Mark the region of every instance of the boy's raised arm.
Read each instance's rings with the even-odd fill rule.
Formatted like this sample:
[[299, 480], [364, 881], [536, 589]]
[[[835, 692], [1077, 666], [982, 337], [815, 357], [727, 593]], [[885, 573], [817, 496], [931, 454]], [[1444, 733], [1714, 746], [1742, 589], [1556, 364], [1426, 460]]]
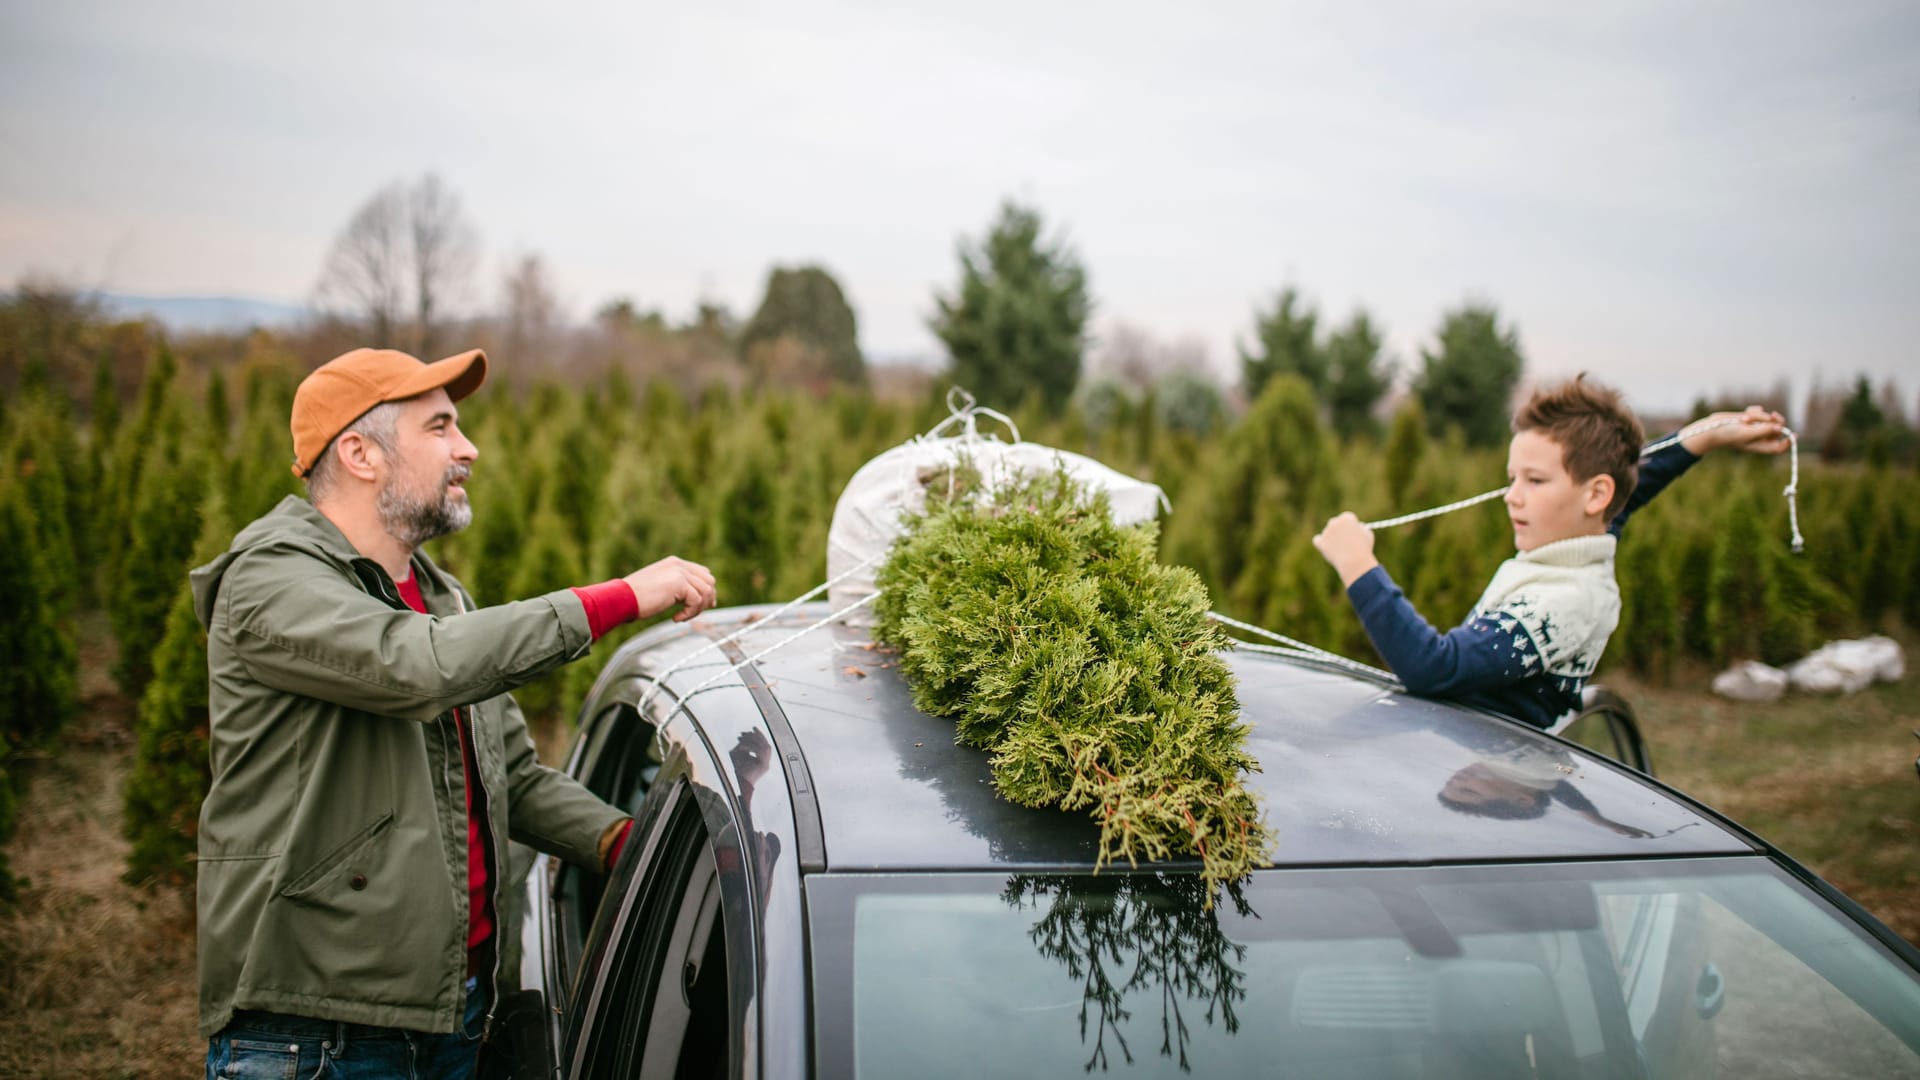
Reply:
[[1626, 504], [1608, 525], [1608, 531], [1619, 538], [1628, 519], [1707, 453], [1717, 449], [1737, 448], [1750, 453], [1777, 454], [1788, 449], [1789, 441], [1784, 433], [1785, 422], [1781, 414], [1754, 405], [1741, 412], [1716, 412], [1688, 425], [1680, 431], [1681, 441], [1642, 460], [1636, 485]]

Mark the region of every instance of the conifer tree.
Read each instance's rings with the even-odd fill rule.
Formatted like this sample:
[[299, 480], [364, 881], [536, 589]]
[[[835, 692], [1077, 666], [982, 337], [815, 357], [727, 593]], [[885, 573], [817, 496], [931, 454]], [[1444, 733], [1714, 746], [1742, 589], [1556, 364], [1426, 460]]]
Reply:
[[1364, 309], [1356, 309], [1347, 323], [1329, 337], [1324, 348], [1329, 370], [1326, 397], [1333, 427], [1343, 437], [1378, 435], [1379, 425], [1373, 415], [1373, 409], [1389, 387], [1393, 365], [1381, 357], [1382, 341], [1380, 332]]
[[793, 268], [775, 267], [770, 271], [760, 306], [741, 331], [739, 345], [742, 354], [750, 363], [784, 337], [820, 354], [823, 369], [815, 373], [835, 383], [861, 385], [866, 381], [866, 367], [858, 343], [857, 318], [836, 278], [821, 266], [807, 265]]
[[[539, 596], [548, 592], [580, 585], [585, 578], [579, 535], [570, 528], [562, 515], [553, 511], [550, 496], [542, 500], [530, 519], [525, 543], [504, 596], [494, 603]], [[559, 696], [563, 686], [564, 669], [521, 688], [515, 696], [529, 716], [552, 714], [560, 703]]]
[[164, 633], [168, 613], [188, 568], [200, 527], [199, 512], [209, 480], [209, 465], [205, 452], [179, 436], [150, 445], [140, 467], [140, 483], [128, 522], [130, 538], [118, 578], [111, 583], [110, 619], [120, 650], [114, 673], [123, 692], [135, 698], [143, 694], [152, 673], [151, 658]]
[[217, 450], [223, 453], [232, 428], [232, 407], [225, 375], [221, 367], [216, 364], [209, 372], [206, 387], [206, 428], [211, 445]]
[[1907, 539], [1903, 541], [1902, 516], [1891, 497], [1881, 495], [1873, 499], [1871, 523], [1868, 527], [1866, 542], [1856, 555], [1861, 565], [1859, 590], [1857, 594], [1859, 614], [1869, 628], [1875, 627], [1885, 613], [1897, 608], [1906, 588], [1905, 574], [1908, 569], [1899, 554], [1903, 546], [1912, 542], [1912, 531], [1903, 531]]
[[1151, 409], [1143, 409], [1143, 416], [1150, 416], [1162, 428], [1200, 438], [1210, 437], [1218, 431], [1225, 421], [1226, 410], [1219, 387], [1211, 380], [1197, 372], [1177, 370], [1163, 377], [1155, 384]]
[[1500, 325], [1497, 311], [1489, 304], [1470, 302], [1445, 314], [1434, 351], [1422, 348], [1423, 368], [1414, 380], [1414, 389], [1434, 430], [1457, 426], [1475, 446], [1496, 446], [1508, 437], [1511, 399], [1524, 365], [1516, 328]]
[[1257, 509], [1274, 504], [1304, 517], [1309, 510], [1338, 502], [1340, 489], [1332, 443], [1321, 427], [1316, 406], [1306, 383], [1286, 375], [1271, 381], [1243, 419], [1225, 436], [1217, 462], [1206, 478], [1205, 514], [1185, 514], [1177, 518], [1174, 557], [1195, 567], [1214, 590], [1232, 596], [1249, 559]]
[[171, 351], [163, 342], [157, 345], [148, 363], [137, 406], [131, 422], [120, 425], [106, 479], [110, 484], [100, 511], [103, 520], [123, 523], [123, 527], [104, 530], [104, 588], [111, 603], [121, 576], [121, 568], [136, 531], [131, 527], [143, 484], [143, 470], [155, 443], [164, 437], [177, 438], [181, 420], [172, 407], [177, 364]]
[[1090, 304], [1085, 271], [1075, 253], [1064, 242], [1046, 243], [1039, 212], [1007, 201], [985, 239], [976, 246], [961, 244], [961, 280], [952, 295], [936, 295], [937, 311], [929, 325], [951, 354], [953, 381], [972, 391], [980, 402], [1005, 410], [1037, 393], [1048, 412], [1063, 408], [1080, 377]]
[[1771, 563], [1765, 556], [1760, 517], [1750, 496], [1737, 497], [1715, 523], [1718, 536], [1713, 548], [1711, 570], [1706, 582], [1706, 611], [1712, 660], [1719, 665], [1735, 659], [1753, 659], [1762, 657], [1761, 632], [1767, 617]]
[[1280, 290], [1271, 309], [1255, 311], [1255, 342], [1252, 347], [1243, 345], [1239, 348], [1243, 387], [1251, 400], [1260, 397], [1270, 380], [1282, 376], [1291, 376], [1304, 382], [1316, 401], [1324, 400], [1330, 380], [1327, 354], [1318, 339], [1318, 314], [1311, 304], [1303, 299], [1296, 288], [1290, 285]]
[[82, 562], [75, 543], [76, 529], [86, 527], [81, 501], [85, 493], [80, 485], [85, 464], [63, 401], [56, 401], [52, 390], [30, 388], [10, 409], [4, 465], [30, 506], [36, 533], [32, 544], [37, 548], [50, 603], [58, 618], [68, 619], [77, 611], [83, 590]]
[[[136, 884], [158, 880], [178, 884], [191, 879], [200, 807], [210, 783], [208, 662], [206, 634], [194, 611], [191, 586], [183, 579], [177, 586], [167, 613], [164, 633], [153, 653], [153, 676], [140, 700], [136, 726], [136, 753], [123, 796], [123, 833], [130, 842], [125, 879]], [[206, 494], [201, 510], [202, 526], [190, 561], [197, 566], [213, 560], [230, 545], [234, 531], [218, 488]]]
[[1661, 536], [1636, 519], [1632, 540], [1623, 542], [1619, 550], [1619, 589], [1622, 599], [1622, 615], [1615, 636], [1627, 665], [1639, 672], [1663, 678], [1669, 673], [1672, 659], [1680, 646], [1679, 623], [1673, 585], [1664, 556], [1665, 547]]
[[1395, 414], [1392, 421], [1385, 450], [1387, 486], [1395, 515], [1413, 509], [1407, 506], [1408, 489], [1421, 460], [1426, 454], [1428, 443], [1425, 417], [1416, 400], [1409, 398]]
[[54, 587], [40, 560], [32, 509], [16, 481], [0, 475], [0, 549], [9, 554], [0, 561], [0, 589], [7, 598], [8, 617], [0, 621], [0, 909], [12, 903], [17, 888], [5, 854], [16, 827], [17, 786], [24, 781], [16, 765], [20, 752], [36, 749], [68, 722], [75, 708], [77, 675], [74, 645], [57, 614], [51, 594]]
[[784, 526], [784, 491], [777, 481], [781, 468], [759, 443], [744, 439], [719, 467], [719, 482], [709, 489], [704, 505], [708, 528], [704, 550], [709, 552], [718, 590], [731, 603], [750, 603], [771, 598], [770, 586], [788, 549]]
[[978, 502], [961, 483], [959, 497], [912, 520], [880, 572], [876, 638], [897, 648], [917, 706], [931, 714], [956, 718], [958, 742], [991, 751], [995, 790], [1016, 804], [1089, 811], [1101, 825], [1099, 862], [1199, 855], [1209, 884], [1234, 881], [1265, 860], [1272, 837], [1241, 774], [1259, 767], [1246, 750], [1231, 673], [1217, 654], [1229, 641], [1207, 617], [1208, 593], [1192, 571], [1156, 562], [1154, 526], [1115, 527], [1103, 496], [1089, 496], [1062, 473], [1007, 485]]

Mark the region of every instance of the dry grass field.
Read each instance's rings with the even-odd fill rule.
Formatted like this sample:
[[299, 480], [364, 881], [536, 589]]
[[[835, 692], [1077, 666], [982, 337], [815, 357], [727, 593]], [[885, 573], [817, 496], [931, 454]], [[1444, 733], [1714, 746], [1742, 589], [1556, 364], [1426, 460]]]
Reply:
[[[83, 660], [85, 706], [58, 752], [35, 764], [11, 853], [15, 869], [28, 879], [18, 910], [0, 918], [0, 1077], [188, 1077], [200, 1075], [204, 1044], [196, 1036], [192, 911], [186, 898], [172, 891], [137, 890], [119, 880], [127, 845], [120, 835], [120, 790], [132, 757], [131, 704], [111, 691], [103, 627], [92, 626]], [[1618, 677], [1608, 681], [1636, 703], [1660, 776], [1745, 824], [1821, 873], [1909, 939], [1920, 943], [1920, 783], [1912, 764], [1920, 746], [1920, 675], [1842, 699], [1791, 697], [1773, 706], [1738, 706], [1695, 690], [1648, 686]], [[551, 761], [565, 750], [564, 732], [539, 732], [542, 753]], [[1708, 672], [1687, 672], [1678, 682], [1704, 687]]]

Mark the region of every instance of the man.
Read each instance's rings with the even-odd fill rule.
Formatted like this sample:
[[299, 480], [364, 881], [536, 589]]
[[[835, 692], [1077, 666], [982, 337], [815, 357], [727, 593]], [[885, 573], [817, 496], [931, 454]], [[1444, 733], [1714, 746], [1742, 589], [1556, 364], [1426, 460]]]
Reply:
[[200, 817], [198, 881], [200, 1012], [209, 1075], [305, 1075], [456, 1076], [471, 1075], [495, 995], [505, 845], [509, 838], [587, 866], [609, 867], [631, 821], [562, 774], [539, 765], [511, 690], [585, 654], [594, 639], [618, 624], [680, 607], [676, 620], [691, 618], [715, 603], [714, 577], [702, 566], [670, 557], [618, 580], [477, 610], [463, 588], [420, 550], [422, 543], [466, 526], [472, 514], [463, 486], [479, 453], [460, 431], [456, 404], [484, 381], [486, 358], [477, 350], [428, 364], [398, 351], [358, 349], [328, 362], [300, 384], [291, 410], [296, 472], [306, 481], [310, 501], [291, 496], [240, 532], [227, 553], [191, 574], [197, 613], [208, 633], [212, 783]]

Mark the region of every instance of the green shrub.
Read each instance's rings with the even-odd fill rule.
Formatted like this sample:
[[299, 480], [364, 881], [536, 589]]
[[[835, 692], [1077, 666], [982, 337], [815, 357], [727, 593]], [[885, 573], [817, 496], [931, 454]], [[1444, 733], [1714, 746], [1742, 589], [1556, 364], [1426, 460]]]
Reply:
[[1103, 497], [1090, 497], [1061, 474], [1003, 487], [983, 506], [960, 500], [916, 518], [881, 570], [876, 638], [897, 648], [917, 706], [934, 715], [956, 718], [959, 742], [991, 751], [995, 787], [1020, 805], [1089, 811], [1101, 825], [1099, 861], [1198, 855], [1212, 884], [1238, 879], [1264, 859], [1272, 837], [1240, 775], [1258, 766], [1246, 751], [1231, 674], [1216, 652], [1229, 642], [1206, 617], [1210, 600], [1193, 572], [1156, 562], [1154, 526], [1115, 527]]
[[[123, 833], [130, 842], [125, 880], [137, 884], [155, 880], [180, 884], [192, 879], [200, 807], [210, 785], [208, 656], [206, 635], [194, 612], [191, 588], [184, 579], [178, 583], [167, 613], [164, 633], [152, 656], [153, 676], [140, 699], [136, 724], [137, 745], [123, 798]], [[191, 560], [196, 566], [210, 561], [227, 548], [234, 532], [217, 489], [206, 496], [201, 512], [202, 526]]]

